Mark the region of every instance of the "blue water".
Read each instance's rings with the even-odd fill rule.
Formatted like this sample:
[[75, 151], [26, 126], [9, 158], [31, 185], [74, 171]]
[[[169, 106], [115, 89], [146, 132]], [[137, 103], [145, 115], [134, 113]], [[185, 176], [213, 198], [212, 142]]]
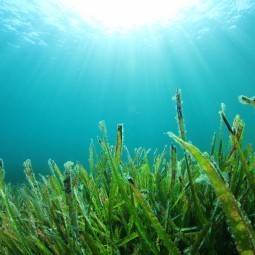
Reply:
[[220, 118], [219, 113], [222, 101], [226, 104], [226, 113], [231, 123], [236, 113], [240, 114], [246, 124], [245, 143], [255, 143], [255, 111], [251, 106], [240, 104], [237, 99], [239, 95], [255, 96], [255, 1], [204, 1], [204, 5], [208, 4], [206, 11], [196, 13], [196, 8], [185, 15], [183, 19], [164, 26], [147, 27], [134, 30], [109, 32], [81, 21], [72, 13], [62, 11], [55, 6], [53, 1], [9, 1], [0, 1], [0, 158], [4, 159], [7, 182], [23, 181], [24, 176], [22, 163], [30, 157], [35, 171], [44, 174], [48, 173], [47, 159], [53, 158], [61, 168], [66, 160], [79, 161], [87, 167], [89, 145], [92, 138], [96, 142], [96, 137], [101, 134], [97, 126], [100, 120], [106, 121], [110, 143], [115, 144], [116, 124], [124, 122], [125, 134], [124, 142], [132, 154], [133, 148], [142, 147], [162, 150], [164, 146], [172, 142], [165, 132], [170, 131], [177, 133], [175, 105], [172, 99], [177, 88], [182, 88], [184, 115], [188, 139], [203, 150], [209, 150], [213, 133], [218, 131]]

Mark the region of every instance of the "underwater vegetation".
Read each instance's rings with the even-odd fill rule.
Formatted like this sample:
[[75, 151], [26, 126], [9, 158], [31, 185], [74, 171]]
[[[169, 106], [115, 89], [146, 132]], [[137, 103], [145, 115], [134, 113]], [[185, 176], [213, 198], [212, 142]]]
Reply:
[[240, 96], [239, 97], [239, 101], [244, 104], [249, 104], [253, 106], [255, 106], [255, 97], [250, 98], [246, 96], [242, 95]]
[[[91, 142], [88, 172], [79, 162], [65, 162], [63, 172], [53, 160], [48, 160], [51, 175], [36, 178], [30, 160], [24, 161], [24, 169], [27, 180], [25, 184], [17, 186], [4, 182], [4, 162], [0, 159], [0, 254], [8, 255], [33, 254], [57, 255], [74, 254], [127, 254], [174, 254], [242, 254], [248, 255], [255, 254], [255, 155], [250, 144], [243, 149], [244, 123], [237, 114], [232, 125], [227, 119], [224, 104], [222, 108], [219, 135], [214, 134], [209, 153], [204, 153], [187, 141], [181, 99], [181, 91], [177, 90], [175, 96], [179, 134], [167, 133], [180, 147], [179, 152], [173, 143], [161, 152], [152, 153], [148, 150], [141, 148], [136, 149], [132, 156], [123, 144], [123, 124], [117, 125], [116, 146], [109, 146], [105, 124], [102, 120], [99, 124], [102, 135], [98, 140], [100, 151]], [[223, 151], [222, 129], [226, 127], [229, 132], [228, 150]], [[254, 100], [243, 96], [242, 100], [254, 106]]]

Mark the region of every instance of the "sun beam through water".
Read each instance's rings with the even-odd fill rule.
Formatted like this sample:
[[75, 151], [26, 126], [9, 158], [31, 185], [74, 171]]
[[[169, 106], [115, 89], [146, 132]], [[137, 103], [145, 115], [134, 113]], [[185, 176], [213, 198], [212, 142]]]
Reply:
[[198, 6], [200, 2], [199, 0], [181, 0], [177, 1], [173, 0], [152, 0], [148, 1], [144, 0], [93, 0], [60, 0], [62, 6], [69, 11], [77, 15], [78, 18], [83, 20], [89, 24], [100, 28], [112, 31], [125, 31], [155, 25], [164, 25], [180, 19], [192, 8]]

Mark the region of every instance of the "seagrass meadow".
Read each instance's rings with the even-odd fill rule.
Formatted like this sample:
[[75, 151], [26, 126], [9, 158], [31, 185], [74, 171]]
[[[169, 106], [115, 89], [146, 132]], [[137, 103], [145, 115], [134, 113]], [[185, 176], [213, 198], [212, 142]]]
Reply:
[[[117, 125], [117, 137], [115, 146], [109, 145], [105, 123], [102, 120], [99, 124], [102, 136], [98, 140], [100, 150], [92, 143], [90, 147], [89, 169], [85, 169], [79, 162], [65, 162], [63, 171], [51, 158], [48, 162], [51, 174], [47, 176], [35, 177], [30, 159], [24, 162], [24, 166], [27, 182], [22, 185], [7, 184], [4, 180], [4, 162], [0, 160], [0, 254], [8, 255], [33, 254], [51, 255], [78, 254], [174, 254], [239, 254], [248, 255], [255, 254], [255, 240], [254, 236], [255, 216], [255, 155], [250, 145], [243, 147], [244, 124], [238, 114], [231, 125], [227, 119], [224, 105], [222, 105], [219, 134], [213, 136], [211, 148], [207, 153], [203, 153], [191, 143], [187, 142], [181, 102], [181, 91], [177, 90], [175, 96], [179, 134], [168, 133], [170, 146], [165, 148], [161, 153], [154, 153], [142, 148], [136, 149], [132, 156], [123, 144], [123, 124]], [[221, 133], [223, 128], [228, 128], [230, 140], [226, 141], [228, 150], [223, 150], [224, 142]], [[254, 99], [240, 95], [240, 101], [254, 106]]]

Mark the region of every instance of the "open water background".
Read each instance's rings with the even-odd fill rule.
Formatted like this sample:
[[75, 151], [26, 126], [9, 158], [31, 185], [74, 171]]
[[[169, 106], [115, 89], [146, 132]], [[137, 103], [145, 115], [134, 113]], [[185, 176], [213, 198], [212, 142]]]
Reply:
[[[100, 134], [98, 122], [105, 119], [110, 143], [115, 144], [116, 124], [124, 122], [125, 134], [124, 142], [131, 153], [137, 146], [161, 150], [172, 141], [164, 132], [171, 131], [177, 133], [175, 105], [172, 99], [178, 87], [182, 90], [185, 121], [188, 139], [202, 150], [209, 150], [213, 132], [218, 131], [219, 123], [219, 112], [223, 101], [226, 105], [226, 113], [231, 123], [236, 113], [240, 114], [246, 125], [244, 143], [255, 143], [255, 110], [250, 106], [238, 103], [238, 95], [255, 96], [255, 1], [206, 1], [198, 8], [192, 9], [179, 20], [163, 26], [158, 25], [132, 31], [105, 31], [94, 25], [87, 24], [69, 10], [62, 9], [51, 1], [25, 1], [9, 0], [0, 2], [0, 158], [4, 159], [7, 181], [16, 182], [23, 181], [24, 177], [22, 164], [26, 159], [31, 158], [35, 172], [45, 174], [49, 172], [47, 162], [50, 157], [61, 167], [66, 160], [79, 161], [87, 167], [89, 155], [88, 151], [90, 142]], [[229, 136], [224, 128], [225, 137]]]

